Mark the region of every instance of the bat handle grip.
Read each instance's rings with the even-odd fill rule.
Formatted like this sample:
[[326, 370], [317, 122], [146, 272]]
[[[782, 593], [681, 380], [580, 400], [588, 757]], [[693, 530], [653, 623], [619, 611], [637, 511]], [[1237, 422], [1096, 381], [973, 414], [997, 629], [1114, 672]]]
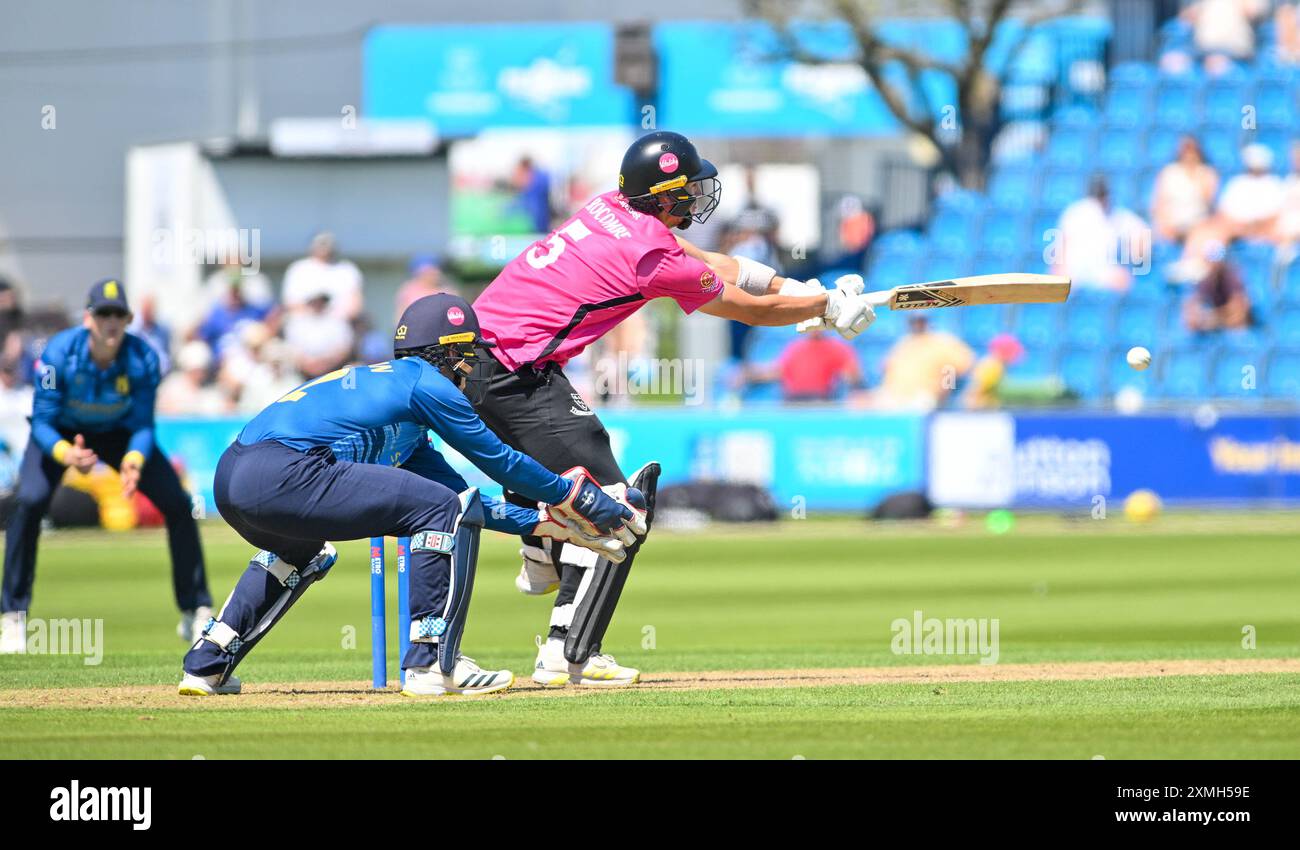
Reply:
[[888, 290], [874, 291], [866, 294], [866, 298], [868, 302], [873, 308], [887, 305], [890, 301], [894, 293], [892, 289]]

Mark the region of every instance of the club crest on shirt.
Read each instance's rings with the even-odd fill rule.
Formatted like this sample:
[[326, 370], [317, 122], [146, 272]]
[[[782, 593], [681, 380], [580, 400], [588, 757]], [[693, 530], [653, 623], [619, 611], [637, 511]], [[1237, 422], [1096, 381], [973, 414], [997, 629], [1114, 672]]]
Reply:
[[708, 290], [714, 286], [716, 280], [712, 270], [705, 270], [700, 277], [700, 283], [702, 290]]
[[124, 375], [119, 375], [116, 380], [115, 387], [117, 393], [123, 395], [129, 394], [130, 390], [130, 385], [128, 376]]
[[593, 412], [579, 393], [571, 393], [571, 397], [573, 404], [570, 409], [571, 414], [577, 416], [589, 416], [594, 415], [594, 410]]

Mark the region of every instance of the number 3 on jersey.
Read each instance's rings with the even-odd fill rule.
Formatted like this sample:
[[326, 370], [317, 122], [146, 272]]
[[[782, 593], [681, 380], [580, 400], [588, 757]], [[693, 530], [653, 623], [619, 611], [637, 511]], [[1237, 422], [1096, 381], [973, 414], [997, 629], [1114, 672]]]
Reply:
[[543, 269], [557, 261], [568, 245], [562, 237], [567, 236], [575, 243], [591, 235], [591, 232], [581, 220], [575, 219], [562, 229], [552, 234], [545, 242], [546, 249], [544, 251], [541, 245], [536, 245], [527, 252], [525, 257], [530, 266], [536, 269]]

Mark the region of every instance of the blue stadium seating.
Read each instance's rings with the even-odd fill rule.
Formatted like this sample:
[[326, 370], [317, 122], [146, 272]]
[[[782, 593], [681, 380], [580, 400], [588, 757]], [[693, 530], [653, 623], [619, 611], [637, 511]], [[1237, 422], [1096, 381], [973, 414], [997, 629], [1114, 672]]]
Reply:
[[1021, 360], [1011, 366], [1008, 370], [1008, 374], [1015, 377], [1025, 379], [1035, 379], [1050, 376], [1057, 373], [1057, 362], [1059, 349], [1055, 346], [1043, 347], [1026, 347], [1025, 353]]
[[1107, 300], [1086, 298], [1086, 293], [1072, 294], [1066, 313], [1063, 338], [1069, 344], [1081, 347], [1090, 347], [1095, 351], [1105, 346], [1112, 338], [1113, 317], [1115, 304]]
[[1142, 345], [1149, 347], [1152, 340], [1159, 337], [1164, 325], [1164, 304], [1158, 300], [1126, 299], [1117, 306], [1114, 321], [1113, 340], [1127, 347]]
[[1100, 134], [1097, 143], [1096, 153], [1094, 161], [1095, 165], [1106, 171], [1120, 170], [1131, 171], [1142, 164], [1144, 157], [1141, 134], [1132, 129], [1107, 129]]
[[1251, 398], [1258, 397], [1260, 390], [1259, 384], [1264, 377], [1263, 372], [1264, 359], [1262, 348], [1243, 348], [1229, 345], [1222, 348], [1213, 362], [1211, 373], [1211, 390], [1209, 394], [1221, 398]]
[[1198, 101], [1199, 89], [1195, 80], [1184, 78], [1162, 80], [1156, 96], [1155, 118], [1157, 125], [1171, 129], [1189, 131], [1197, 127], [1199, 115]]
[[1085, 400], [1098, 400], [1107, 393], [1107, 374], [1105, 360], [1095, 349], [1068, 349], [1062, 355], [1060, 361], [1060, 372], [1067, 388]]
[[1173, 160], [1177, 152], [1178, 141], [1183, 134], [1177, 130], [1159, 127], [1152, 127], [1147, 131], [1144, 142], [1144, 166], [1158, 168], [1164, 166]]
[[980, 309], [970, 309], [957, 311], [960, 315], [959, 334], [967, 343], [979, 349], [983, 349], [993, 337], [1008, 330], [1008, 310], [1004, 307], [989, 307]]
[[1162, 355], [1157, 383], [1159, 394], [1167, 397], [1184, 399], [1202, 397], [1208, 394], [1207, 378], [1208, 374], [1208, 367], [1205, 351], [1193, 346], [1187, 346], [1171, 350]]
[[1059, 210], [1084, 196], [1089, 172], [1082, 169], [1071, 170], [1054, 170], [1048, 173], [1044, 180], [1040, 201], [1042, 208]]
[[979, 227], [979, 214], [949, 209], [941, 211], [932, 219], [928, 233], [929, 244], [937, 250], [950, 253], [960, 253], [968, 250], [969, 246], [976, 243]]
[[1037, 348], [1058, 345], [1062, 339], [1064, 320], [1064, 310], [1061, 305], [1039, 304], [1018, 305], [1014, 320], [1014, 332], [1025, 346]]
[[1269, 317], [1268, 328], [1272, 339], [1275, 344], [1285, 347], [1300, 347], [1300, 305], [1294, 306], [1287, 305]]
[[1294, 126], [1296, 105], [1295, 92], [1290, 83], [1273, 80], [1261, 80], [1254, 93], [1255, 120], [1259, 129], [1274, 129], [1289, 130]]
[[1066, 169], [1080, 169], [1090, 166], [1094, 160], [1093, 151], [1096, 134], [1094, 128], [1062, 128], [1054, 132], [1047, 146], [1044, 161], [1050, 167]]
[[1240, 170], [1240, 130], [1237, 125], [1225, 128], [1205, 128], [1197, 134], [1206, 157], [1209, 162], [1222, 172], [1235, 172]]
[[1265, 377], [1264, 390], [1270, 396], [1294, 400], [1300, 397], [1300, 348], [1277, 349], [1270, 356]]
[[1104, 109], [1104, 121], [1107, 128], [1136, 128], [1143, 124], [1151, 112], [1152, 90], [1146, 87], [1122, 86], [1110, 90]]
[[1022, 167], [1003, 167], [996, 172], [990, 181], [989, 192], [991, 204], [997, 209], [1023, 209], [1026, 205], [1035, 203], [1038, 196], [1037, 191], [1038, 181], [1036, 168]]
[[988, 252], [1005, 255], [1011, 255], [1023, 250], [1029, 235], [1029, 223], [1026, 217], [1009, 214], [991, 216], [985, 223], [980, 236], [980, 246]]
[[1210, 126], [1241, 128], [1243, 119], [1243, 108], [1253, 104], [1253, 93], [1251, 85], [1245, 81], [1244, 74], [1221, 78], [1208, 82], [1203, 97], [1201, 114], [1204, 122]]

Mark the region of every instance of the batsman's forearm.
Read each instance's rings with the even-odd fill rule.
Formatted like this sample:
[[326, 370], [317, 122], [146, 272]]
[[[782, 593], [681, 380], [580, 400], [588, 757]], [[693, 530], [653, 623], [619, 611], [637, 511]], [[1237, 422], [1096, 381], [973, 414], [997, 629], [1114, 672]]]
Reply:
[[826, 311], [828, 295], [824, 294], [812, 296], [793, 296], [771, 295], [754, 297], [751, 304], [738, 305], [743, 314], [738, 320], [753, 326], [770, 326], [775, 327], [793, 325], [805, 320], [822, 317]]

